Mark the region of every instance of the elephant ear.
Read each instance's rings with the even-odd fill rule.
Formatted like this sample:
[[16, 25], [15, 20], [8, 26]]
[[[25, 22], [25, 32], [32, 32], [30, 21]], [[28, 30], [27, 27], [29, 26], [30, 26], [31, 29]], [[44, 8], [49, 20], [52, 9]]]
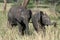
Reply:
[[42, 16], [44, 14], [43, 11], [40, 11], [40, 15]]
[[28, 17], [31, 18], [32, 16], [32, 12], [29, 8], [29, 10], [27, 10], [28, 14]]
[[30, 18], [32, 15], [32, 11], [30, 9], [29, 12]]
[[42, 23], [45, 25], [50, 25], [51, 23], [49, 16], [47, 14], [43, 14], [45, 15], [42, 15]]

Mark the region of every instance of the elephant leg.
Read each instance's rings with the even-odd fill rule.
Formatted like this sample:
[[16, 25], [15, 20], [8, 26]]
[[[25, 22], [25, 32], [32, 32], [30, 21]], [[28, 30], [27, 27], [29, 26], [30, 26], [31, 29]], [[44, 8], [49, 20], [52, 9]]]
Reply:
[[26, 26], [22, 29], [25, 29], [26, 34], [29, 34], [29, 29], [28, 20], [23, 20], [23, 21], [25, 25]]
[[23, 21], [21, 22], [22, 28], [22, 35], [24, 35], [24, 30], [25, 32], [26, 27]]
[[39, 25], [38, 21], [34, 21], [33, 19], [33, 24], [34, 28], [38, 34], [39, 31]]
[[7, 24], [8, 28], [12, 29], [13, 25], [11, 20], [7, 22]]
[[26, 28], [24, 23], [22, 30], [22, 35], [24, 35], [24, 32]]
[[46, 34], [46, 30], [45, 26], [41, 26], [42, 28], [43, 34], [45, 37]]
[[18, 23], [19, 33], [20, 31], [19, 35], [21, 32], [22, 36], [24, 33], [22, 33], [22, 28], [23, 28], [20, 23]]

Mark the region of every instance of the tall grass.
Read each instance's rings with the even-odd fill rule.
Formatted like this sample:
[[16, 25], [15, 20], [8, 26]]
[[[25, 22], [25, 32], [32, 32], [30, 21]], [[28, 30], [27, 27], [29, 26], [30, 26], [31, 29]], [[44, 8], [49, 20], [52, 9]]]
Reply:
[[[30, 35], [23, 35], [25, 36], [19, 35], [18, 26], [16, 27], [11, 28], [13, 29], [8, 28], [7, 23], [7, 11], [4, 15], [0, 9], [0, 40], [60, 40], [60, 19], [57, 20], [58, 25], [57, 25], [56, 29], [53, 25], [51, 26], [45, 26], [46, 28], [46, 33], [45, 37], [44, 37], [42, 32], [41, 31], [38, 35], [36, 32], [33, 27], [32, 23], [29, 23], [29, 25]], [[7, 10], [9, 10], [11, 4], [9, 5], [7, 5]]]

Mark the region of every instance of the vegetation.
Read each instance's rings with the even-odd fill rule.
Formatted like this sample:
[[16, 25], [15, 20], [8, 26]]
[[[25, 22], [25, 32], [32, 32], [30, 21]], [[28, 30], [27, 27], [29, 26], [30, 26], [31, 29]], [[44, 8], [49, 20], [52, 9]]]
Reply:
[[[52, 26], [48, 26], [48, 28], [46, 25], [46, 34], [45, 38], [42, 36], [43, 34], [41, 31], [40, 34], [37, 34], [34, 29], [32, 23], [29, 23], [29, 29], [30, 27], [29, 31], [30, 29], [30, 35], [23, 35], [25, 36], [19, 35], [18, 29], [18, 25], [17, 27], [12, 27], [14, 28], [10, 29], [7, 27], [7, 15], [10, 8], [10, 7], [16, 3], [16, 1], [12, 0], [13, 1], [9, 0], [8, 2], [10, 3], [7, 3], [7, 6], [6, 13], [3, 14], [3, 10], [2, 12], [3, 8], [3, 0], [0, 0], [1, 4], [0, 2], [0, 40], [60, 40], [60, 15], [59, 13], [56, 17], [53, 11], [52, 13], [50, 10], [49, 5], [50, 4], [45, 4], [46, 2], [46, 0], [41, 0], [41, 4], [38, 5], [41, 5], [37, 8], [35, 7], [35, 3], [31, 0], [28, 6], [28, 8], [31, 8], [33, 10], [38, 10], [38, 9], [41, 10], [42, 10], [47, 13], [52, 21], [52, 22], [55, 21], [56, 21], [58, 25], [57, 25], [56, 29], [52, 24]], [[56, 11], [60, 12], [60, 2], [59, 5], [56, 6]], [[47, 3], [48, 3], [48, 2], [47, 1]], [[34, 9], [34, 8], [35, 8], [36, 9]], [[41, 9], [39, 9], [39, 8], [40, 8]]]
[[[0, 4], [1, 7], [0, 6], [1, 11], [0, 9], [0, 40], [38, 40], [36, 39], [41, 40], [60, 40], [60, 36], [59, 38], [60, 34], [60, 25], [58, 25], [57, 24], [57, 28], [55, 28], [52, 26], [46, 27], [46, 34], [45, 38], [42, 38], [42, 34], [43, 35], [41, 32], [38, 36], [38, 33], [37, 35], [34, 29], [32, 24], [30, 22], [30, 35], [26, 36], [28, 35], [24, 35], [24, 36], [18, 34], [19, 32], [18, 31], [18, 27], [16, 27], [12, 28], [12, 30], [7, 27], [7, 15], [8, 11], [4, 14], [3, 15], [1, 10], [2, 10], [2, 6], [1, 5], [3, 4]], [[9, 10], [9, 8], [10, 8], [12, 4], [8, 4], [7, 6], [7, 10]], [[59, 19], [57, 20], [56, 20], [58, 24], [60, 24], [60, 19]], [[52, 18], [52, 17], [51, 16], [51, 18]]]

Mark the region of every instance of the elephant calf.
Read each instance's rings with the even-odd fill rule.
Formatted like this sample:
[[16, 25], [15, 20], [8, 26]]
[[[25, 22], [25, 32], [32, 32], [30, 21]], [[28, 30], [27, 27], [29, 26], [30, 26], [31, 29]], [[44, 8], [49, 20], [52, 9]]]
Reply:
[[27, 34], [29, 29], [29, 28], [28, 24], [30, 20], [32, 15], [32, 11], [25, 8], [21, 6], [14, 6], [11, 8], [10, 9], [8, 13], [8, 20], [9, 24], [13, 27], [13, 26], [17, 26], [18, 24], [19, 28], [19, 33], [20, 31], [23, 36], [25, 30]]
[[46, 28], [44, 27], [46, 26], [55, 24], [55, 22], [53, 23], [51, 23], [51, 21], [48, 15], [43, 13], [43, 11], [39, 11], [41, 12], [36, 12], [32, 17], [32, 21], [34, 28], [37, 32], [39, 32], [41, 28], [43, 31], [44, 33]]

